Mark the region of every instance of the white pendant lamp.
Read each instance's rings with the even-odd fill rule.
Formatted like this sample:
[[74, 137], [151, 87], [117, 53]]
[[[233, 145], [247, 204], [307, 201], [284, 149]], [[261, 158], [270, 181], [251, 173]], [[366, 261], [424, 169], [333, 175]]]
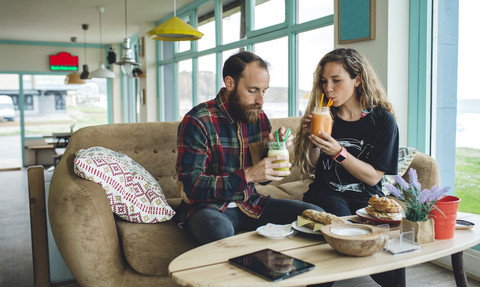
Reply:
[[131, 76], [132, 72], [132, 71], [135, 67], [140, 66], [140, 64], [136, 62], [133, 56], [133, 51], [130, 47], [130, 39], [128, 38], [127, 29], [127, 0], [125, 0], [125, 35], [121, 61], [114, 63], [121, 66], [122, 72], [128, 76]]
[[97, 11], [99, 12], [100, 34], [100, 47], [101, 45], [100, 52], [100, 57], [99, 68], [92, 72], [91, 75], [92, 78], [114, 78], [115, 76], [114, 72], [105, 68], [105, 65], [103, 61], [103, 55], [102, 34], [102, 15], [104, 12], [104, 7], [97, 7]]
[[91, 79], [88, 66], [86, 63], [87, 63], [86, 50], [86, 30], [88, 30], [88, 24], [82, 24], [82, 28], [84, 31], [84, 59], [85, 63], [83, 66], [83, 70], [81, 74], [80, 75], [80, 79], [84, 80], [87, 79]]
[[174, 16], [146, 33], [149, 37], [155, 40], [170, 41], [194, 41], [202, 38], [203, 34], [190, 25], [180, 19], [181, 18], [176, 17], [176, 0], [174, 0]]

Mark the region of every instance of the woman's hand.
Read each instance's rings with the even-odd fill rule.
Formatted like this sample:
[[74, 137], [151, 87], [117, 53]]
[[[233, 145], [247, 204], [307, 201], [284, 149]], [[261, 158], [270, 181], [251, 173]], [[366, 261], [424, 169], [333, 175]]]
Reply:
[[337, 155], [342, 149], [341, 145], [332, 137], [324, 132], [321, 132], [317, 135], [309, 135], [309, 138], [313, 144], [319, 148], [322, 152], [328, 155], [333, 156]]

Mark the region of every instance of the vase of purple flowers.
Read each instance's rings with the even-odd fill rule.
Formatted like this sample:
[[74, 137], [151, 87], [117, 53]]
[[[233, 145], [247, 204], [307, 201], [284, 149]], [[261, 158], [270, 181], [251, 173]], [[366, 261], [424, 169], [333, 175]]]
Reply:
[[397, 175], [395, 179], [395, 185], [387, 184], [387, 188], [393, 196], [403, 201], [405, 205], [404, 211], [405, 215], [401, 224], [403, 228], [407, 226], [412, 229], [413, 229], [416, 241], [419, 243], [424, 243], [433, 241], [435, 237], [434, 220], [428, 217], [433, 208], [438, 209], [435, 205], [437, 201], [443, 197], [449, 190], [449, 187], [442, 188], [435, 186], [431, 189], [422, 189], [415, 169], [409, 169], [409, 182]]

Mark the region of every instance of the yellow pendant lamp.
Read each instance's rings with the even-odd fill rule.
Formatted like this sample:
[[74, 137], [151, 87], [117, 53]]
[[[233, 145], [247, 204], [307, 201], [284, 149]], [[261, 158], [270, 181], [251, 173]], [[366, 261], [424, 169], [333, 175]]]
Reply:
[[181, 18], [176, 17], [176, 0], [174, 0], [174, 16], [146, 33], [149, 37], [155, 40], [170, 41], [194, 41], [202, 38], [203, 34], [190, 25], [180, 19]]
[[85, 84], [85, 80], [81, 79], [80, 74], [77, 73], [77, 72], [74, 72], [67, 74], [65, 80], [65, 84], [70, 85], [72, 85]]

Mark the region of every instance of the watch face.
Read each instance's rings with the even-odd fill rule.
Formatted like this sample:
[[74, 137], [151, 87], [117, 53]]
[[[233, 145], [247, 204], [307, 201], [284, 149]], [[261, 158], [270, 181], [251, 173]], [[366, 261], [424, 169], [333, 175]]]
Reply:
[[335, 158], [335, 162], [336, 161], [339, 163], [343, 162], [345, 159], [345, 157], [341, 154], [340, 154]]

